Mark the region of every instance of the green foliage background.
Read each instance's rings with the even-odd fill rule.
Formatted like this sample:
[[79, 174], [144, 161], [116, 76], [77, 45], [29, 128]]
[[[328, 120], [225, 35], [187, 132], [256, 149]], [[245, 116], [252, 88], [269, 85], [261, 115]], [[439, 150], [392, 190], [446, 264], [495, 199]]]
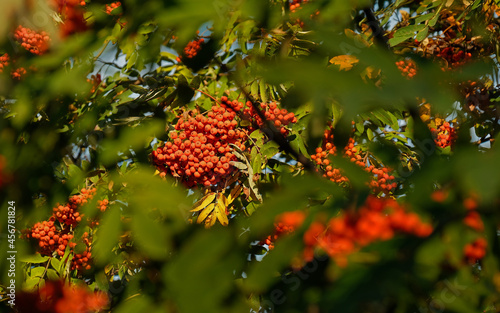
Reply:
[[[30, 8], [24, 3], [2, 2], [4, 20], [0, 24], [3, 52], [22, 53], [17, 65], [37, 69], [18, 82], [4, 72], [0, 78], [0, 154], [6, 158], [6, 171], [12, 178], [0, 189], [0, 226], [5, 234], [8, 201], [16, 201], [18, 231], [48, 217], [52, 208], [88, 184], [100, 186], [99, 195], [113, 202], [103, 216], [92, 247], [96, 262], [91, 272], [82, 276], [68, 271], [53, 259], [46, 274], [36, 268], [45, 268], [48, 258], [41, 259], [27, 241], [18, 239], [17, 290], [29, 290], [41, 279], [60, 277], [88, 283], [91, 288], [106, 291], [113, 297], [109, 311], [118, 313], [139, 312], [459, 312], [498, 311], [500, 287], [498, 228], [499, 224], [500, 152], [497, 144], [485, 145], [498, 137], [498, 29], [487, 31], [488, 22], [497, 26], [498, 15], [488, 21], [485, 13], [497, 1], [323, 1], [311, 1], [299, 11], [291, 15], [285, 1], [128, 0], [110, 17], [103, 12], [104, 1], [93, 1], [87, 4], [90, 30], [58, 41], [53, 17], [39, 2]], [[413, 210], [433, 222], [435, 230], [427, 239], [402, 236], [372, 245], [354, 254], [347, 268], [341, 268], [322, 254], [298, 271], [289, 266], [303, 248], [302, 235], [316, 216], [334, 216], [342, 209], [359, 206], [369, 193], [366, 173], [340, 157], [333, 158], [351, 180], [351, 188], [341, 188], [294, 162], [294, 156], [258, 131], [253, 135], [260, 148], [249, 157], [254, 174], [260, 173], [256, 186], [264, 201], [239, 200], [227, 227], [217, 225], [209, 229], [188, 222], [192, 204], [202, 196], [201, 190], [187, 190], [170, 177], [163, 181], [157, 176], [148, 156], [159, 141], [166, 140], [179, 111], [195, 108], [210, 109], [214, 101], [199, 90], [216, 98], [244, 99], [245, 94], [260, 102], [275, 100], [299, 118], [288, 138], [291, 148], [309, 159], [320, 142], [328, 122], [334, 122], [336, 147], [343, 147], [352, 135], [384, 165], [395, 169], [399, 186], [393, 196], [408, 203]], [[482, 50], [477, 50], [472, 63], [453, 73], [441, 71], [440, 65], [414, 52], [413, 41], [435, 36], [445, 9], [471, 31], [463, 36], [481, 36]], [[463, 262], [463, 247], [477, 236], [460, 221], [466, 215], [461, 202], [473, 192], [482, 201], [479, 210], [484, 222], [489, 251], [481, 263], [472, 266]], [[53, 40], [49, 53], [41, 56], [24, 55], [9, 33], [13, 25], [45, 16], [47, 24], [37, 25], [51, 32]], [[460, 120], [459, 136], [453, 150], [436, 148], [430, 130], [418, 115], [421, 99], [425, 99], [436, 113]], [[270, 253], [254, 244], [271, 233], [276, 214], [306, 208], [310, 211], [306, 223], [293, 234], [278, 241]], [[491, 111], [476, 117], [464, 109], [467, 100], [456, 89], [458, 82], [486, 80]], [[175, 51], [181, 51], [198, 31], [211, 36], [197, 58], [178, 64]], [[394, 63], [404, 55], [413, 57], [418, 65], [419, 74], [413, 80], [404, 79]], [[372, 11], [380, 26], [393, 36], [387, 43], [360, 27], [366, 23], [366, 11]], [[328, 62], [332, 57], [348, 54], [360, 60], [351, 71], [342, 71]], [[104, 82], [97, 93], [89, 94], [88, 75], [100, 72]], [[447, 188], [451, 194], [444, 203], [435, 203], [429, 195], [438, 188]], [[5, 293], [8, 262], [0, 258], [0, 271]], [[83, 208], [86, 215], [98, 216], [94, 201]], [[401, 8], [412, 14], [407, 25], [399, 21]], [[7, 241], [2, 238], [0, 251], [7, 251]], [[302, 28], [293, 21], [298, 18], [306, 23]], [[119, 239], [125, 234], [131, 236], [128, 243]], [[309, 17], [317, 10], [321, 12], [316, 18]], [[369, 74], [380, 69], [380, 76]]]

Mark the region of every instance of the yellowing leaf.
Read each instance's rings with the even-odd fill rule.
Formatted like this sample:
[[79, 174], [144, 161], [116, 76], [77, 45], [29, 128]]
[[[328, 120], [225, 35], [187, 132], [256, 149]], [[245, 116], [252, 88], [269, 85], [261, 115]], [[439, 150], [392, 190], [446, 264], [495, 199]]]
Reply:
[[353, 68], [354, 64], [358, 63], [359, 61], [356, 57], [349, 55], [341, 55], [339, 56], [334, 57], [328, 61], [332, 64], [338, 65], [340, 66], [340, 70], [345, 70], [347, 71]]
[[237, 185], [231, 192], [228, 198], [227, 199], [226, 206], [227, 206], [233, 202], [240, 194], [242, 190], [242, 185]]
[[213, 211], [207, 218], [205, 221], [205, 228], [209, 228], [213, 226], [215, 223], [217, 219]]
[[197, 223], [199, 223], [203, 222], [214, 209], [215, 205], [215, 203], [210, 203], [206, 208], [202, 210], [197, 219]]
[[215, 209], [215, 214], [220, 223], [224, 226], [227, 226], [228, 224], [228, 219], [226, 213], [226, 207], [223, 202], [223, 199], [219, 198], [219, 200]]
[[201, 210], [204, 208], [215, 199], [216, 193], [210, 193], [205, 196], [200, 200], [196, 203], [194, 209], [190, 210], [190, 212], [196, 212]]
[[229, 203], [228, 204], [228, 199], [222, 192], [219, 196], [219, 198], [218, 202], [222, 202], [225, 207], [227, 207]]

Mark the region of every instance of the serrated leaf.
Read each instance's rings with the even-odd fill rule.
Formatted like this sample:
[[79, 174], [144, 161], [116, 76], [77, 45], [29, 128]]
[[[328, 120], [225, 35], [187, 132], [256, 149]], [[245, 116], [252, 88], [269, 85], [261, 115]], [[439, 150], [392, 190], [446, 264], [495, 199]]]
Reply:
[[227, 199], [227, 205], [231, 204], [240, 194], [242, 190], [242, 185], [238, 185], [234, 188], [232, 189], [230, 194], [228, 198]]
[[203, 209], [204, 208], [215, 199], [216, 193], [209, 193], [201, 199], [194, 205], [194, 209], [190, 210], [190, 212], [197, 212]]
[[217, 205], [215, 208], [215, 214], [220, 223], [224, 226], [227, 226], [228, 224], [228, 219], [226, 213], [226, 207], [224, 204], [225, 201], [221, 198], [223, 197], [219, 197], [219, 202], [218, 200]]
[[206, 208], [201, 211], [197, 219], [197, 223], [202, 223], [214, 209], [215, 207], [215, 203], [210, 203]]

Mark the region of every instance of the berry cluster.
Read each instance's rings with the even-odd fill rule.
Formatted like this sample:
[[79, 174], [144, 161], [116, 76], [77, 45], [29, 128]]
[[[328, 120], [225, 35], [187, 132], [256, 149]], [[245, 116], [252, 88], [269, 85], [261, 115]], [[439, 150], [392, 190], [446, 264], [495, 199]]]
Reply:
[[56, 220], [52, 217], [49, 221], [44, 221], [36, 223], [31, 229], [26, 232], [26, 238], [33, 238], [38, 240], [40, 254], [50, 256], [51, 256], [55, 250], [59, 256], [63, 256], [67, 247], [69, 242], [70, 248], [75, 247], [75, 243], [69, 241], [73, 240], [73, 235], [67, 230], [62, 231], [57, 229], [54, 221]]
[[473, 242], [469, 244], [467, 244], [464, 248], [464, 254], [466, 261], [470, 264], [474, 264], [478, 261], [476, 260], [481, 260], [486, 254], [487, 245], [487, 241], [483, 238], [478, 238]]
[[105, 9], [106, 10], [106, 14], [111, 15], [114, 10], [122, 5], [120, 1], [116, 1], [108, 5], [107, 3]]
[[406, 212], [405, 208], [394, 200], [390, 199], [383, 199], [373, 196], [369, 196], [363, 206], [356, 212], [347, 212], [339, 216], [330, 219], [327, 225], [317, 222], [313, 223], [304, 235], [303, 239], [306, 246], [304, 253], [304, 257], [306, 261], [310, 261], [313, 255], [315, 247], [321, 248], [341, 266], [347, 265], [347, 256], [361, 248], [368, 245], [373, 242], [378, 241], [390, 240], [397, 232], [415, 235], [421, 237], [425, 237], [431, 234], [433, 230], [432, 226], [426, 223], [422, 222], [417, 214]]
[[207, 112], [206, 116], [193, 109], [184, 116], [180, 116], [175, 128], [177, 130], [169, 134], [172, 141], [166, 142], [163, 146], [156, 149], [152, 154], [153, 162], [162, 175], [168, 173], [175, 177], [181, 177], [182, 181], [189, 187], [193, 187], [200, 183], [205, 186], [216, 185], [236, 169], [228, 163], [236, 160], [230, 144], [238, 146], [241, 150], [245, 150], [244, 142], [247, 136], [246, 132], [237, 128], [238, 123], [235, 119], [236, 113], [219, 106], [213, 106], [211, 110]]
[[13, 79], [15, 79], [20, 80], [27, 72], [25, 68], [21, 67], [12, 71], [11, 75]]
[[86, 79], [88, 80], [86, 81], [92, 85], [90, 92], [91, 94], [95, 93], [101, 84], [102, 83], [102, 79], [100, 74], [95, 74], [97, 75], [92, 75], [90, 79]]
[[190, 59], [195, 58], [198, 53], [201, 49], [201, 45], [204, 43], [205, 39], [204, 38], [200, 38], [191, 41], [187, 44], [183, 51], [183, 56], [180, 56], [176, 58], [176, 62], [181, 62], [183, 57]]
[[89, 240], [89, 236], [88, 232], [85, 232], [82, 237], [82, 240], [85, 246], [85, 250], [81, 253], [76, 253], [73, 258], [71, 262], [71, 270], [76, 270], [80, 271], [85, 270], [89, 270], [91, 267], [90, 263], [91, 259], [91, 241]]
[[291, 0], [290, 5], [289, 3], [290, 10], [291, 12], [295, 12], [300, 8], [301, 4], [306, 3], [309, 1], [307, 0]]
[[442, 58], [446, 62], [446, 66], [442, 68], [443, 70], [452, 69], [459, 67], [463, 65], [470, 60], [472, 56], [470, 52], [465, 52], [457, 47], [446, 47], [439, 51], [438, 55], [436, 56]]
[[396, 64], [398, 68], [401, 72], [403, 76], [407, 77], [409, 79], [413, 78], [416, 75], [417, 71], [416, 64], [413, 60], [409, 59], [405, 60], [401, 60], [396, 62]]
[[336, 147], [332, 143], [328, 142], [329, 143], [323, 144], [324, 148], [319, 147], [315, 149], [316, 154], [311, 155], [311, 159], [319, 166], [324, 168], [324, 172], [323, 177], [327, 178], [332, 181], [336, 183], [340, 184], [348, 182], [347, 177], [343, 176], [339, 169], [334, 168], [330, 165], [330, 161], [327, 157], [330, 155], [336, 155]]
[[8, 54], [6, 53], [0, 56], [0, 73], [2, 73], [4, 68], [8, 66], [9, 64], [10, 59]]
[[473, 198], [469, 197], [464, 200], [464, 206], [467, 210], [467, 214], [465, 218], [464, 219], [464, 224], [473, 229], [479, 232], [480, 232], [484, 231], [484, 225], [482, 220], [479, 214], [476, 209], [477, 209], [477, 203]]
[[[350, 159], [350, 161], [364, 168], [364, 170], [372, 174], [372, 180], [369, 184], [372, 189], [376, 193], [383, 192], [387, 193], [397, 187], [397, 183], [394, 181], [395, 177], [389, 173], [390, 169], [386, 167], [377, 168], [372, 164], [368, 165], [361, 152], [356, 146], [353, 138], [350, 138], [344, 150], [344, 155]], [[336, 154], [336, 148], [333, 143], [333, 130], [331, 126], [324, 132], [322, 147], [316, 148], [315, 154], [311, 155], [311, 159], [324, 171], [323, 176], [336, 183], [340, 184], [349, 182], [348, 178], [343, 175], [340, 170], [333, 167], [330, 163], [328, 156]]]
[[32, 53], [37, 55], [41, 55], [45, 53], [49, 49], [49, 45], [50, 39], [48, 35], [45, 31], [37, 32], [28, 28], [26, 28], [20, 25], [14, 33], [14, 38], [20, 43], [23, 48]]
[[434, 139], [436, 145], [442, 148], [445, 148], [452, 145], [455, 140], [456, 140], [457, 136], [456, 130], [452, 126], [449, 122], [444, 122], [440, 125], [436, 125], [437, 129], [435, 128], [431, 128], [432, 133], [435, 138]]
[[65, 224], [69, 226], [76, 226], [82, 220], [82, 216], [78, 211], [80, 205], [87, 203], [89, 199], [92, 199], [95, 194], [96, 190], [95, 188], [91, 189], [82, 189], [81, 194], [77, 195], [71, 196], [68, 204], [64, 205], [59, 205], [53, 209], [53, 215], [60, 223]]
[[[266, 119], [267, 120], [272, 122], [276, 128], [280, 130], [281, 134], [286, 136], [288, 133], [286, 126], [292, 123], [296, 123], [297, 119], [293, 112], [289, 112], [285, 109], [279, 109], [274, 101], [268, 104], [266, 103], [261, 103], [260, 107]], [[255, 110], [251, 102], [249, 100], [246, 104], [246, 108], [244, 108], [242, 114], [243, 118], [249, 120], [253, 125], [254, 123], [260, 128], [264, 125], [264, 121], [260, 117]], [[222, 104], [227, 103], [227, 100], [222, 97]], [[256, 130], [252, 127], [250, 127], [250, 131]], [[235, 110], [238, 108], [234, 108]]]
[[[74, 229], [82, 221], [83, 215], [79, 212], [80, 206], [86, 203], [96, 195], [96, 188], [87, 189], [83, 188], [78, 195], [71, 196], [67, 204], [58, 205], [53, 209], [53, 213], [49, 220], [37, 223], [31, 228], [24, 231], [26, 238], [30, 238], [34, 239], [38, 242], [39, 252], [43, 255], [52, 256], [55, 252], [59, 257], [63, 256], [68, 245], [73, 253], [77, 243], [72, 241], [74, 238]], [[85, 251], [80, 254], [75, 254], [71, 262], [71, 270], [86, 270], [90, 269], [91, 253], [91, 241], [88, 233], [84, 233], [80, 241], [85, 245]], [[98, 201], [98, 207], [100, 211], [105, 211], [109, 203], [107, 199]], [[91, 228], [99, 224], [95, 221], [89, 221]]]
[[84, 11], [82, 7], [86, 5], [85, 1], [75, 0], [53, 0], [53, 4], [60, 16], [63, 21], [60, 26], [60, 32], [62, 39], [72, 34], [80, 32], [86, 31], [88, 27], [84, 17]]
[[22, 292], [18, 294], [19, 303], [16, 302], [17, 312], [30, 312], [77, 313], [99, 312], [108, 306], [109, 300], [108, 296], [102, 292], [91, 292], [88, 287], [84, 286], [72, 285], [67, 284], [63, 281], [46, 281], [46, 283], [35, 292]]
[[[157, 148], [152, 154], [153, 162], [162, 175], [170, 174], [175, 177], [179, 177], [190, 188], [197, 185], [214, 186], [236, 170], [229, 162], [238, 160], [232, 152], [231, 144], [237, 145], [242, 151], [246, 150], [247, 133], [254, 130], [254, 126], [250, 126], [246, 130], [238, 126], [237, 118], [244, 118], [257, 128], [264, 124], [253, 109], [251, 102], [247, 102], [247, 108], [243, 103], [236, 100], [231, 101], [226, 96], [222, 96], [218, 105], [212, 107], [212, 109], [202, 114], [197, 109], [181, 114], [175, 127], [176, 131], [170, 133], [171, 141], [166, 142], [163, 146]], [[286, 110], [277, 108], [276, 103], [261, 104], [267, 118], [280, 128], [283, 135], [289, 131], [284, 126], [297, 121], [295, 115]]]
[[280, 237], [287, 234], [291, 233], [297, 229], [302, 224], [305, 219], [306, 215], [303, 211], [295, 211], [291, 212], [286, 212], [280, 215], [276, 218], [277, 222], [274, 225], [275, 228], [273, 234], [269, 236], [264, 240], [263, 240], [258, 244], [262, 245], [267, 245], [270, 250], [274, 249], [274, 242]]

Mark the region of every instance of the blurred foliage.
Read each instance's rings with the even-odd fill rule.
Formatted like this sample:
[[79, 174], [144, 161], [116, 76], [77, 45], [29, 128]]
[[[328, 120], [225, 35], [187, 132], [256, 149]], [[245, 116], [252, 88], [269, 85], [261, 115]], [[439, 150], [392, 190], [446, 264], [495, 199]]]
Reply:
[[[0, 1], [0, 57], [10, 56], [0, 67], [0, 221], [2, 255], [9, 251], [7, 210], [16, 203], [16, 289], [19, 294], [37, 291], [48, 280], [60, 279], [108, 293], [109, 302], [102, 312], [419, 312], [498, 312], [500, 308], [500, 175], [498, 138], [500, 89], [498, 85], [500, 34], [500, 1], [425, 0], [415, 1], [238, 0], [122, 1], [114, 9], [109, 1]], [[187, 185], [185, 179], [153, 164], [154, 152], [172, 139], [179, 120], [197, 112], [204, 115], [223, 102], [222, 97], [253, 105], [276, 103], [297, 118], [295, 123], [258, 122], [256, 117], [235, 117], [245, 134], [246, 151], [231, 143], [233, 172], [214, 186]], [[370, 195], [401, 202], [433, 227], [431, 235], [418, 237], [399, 233], [389, 240], [379, 240], [354, 251], [343, 266], [330, 257], [325, 248], [317, 245], [311, 258], [305, 257], [305, 237], [315, 221], [327, 225], [331, 218], [358, 213]], [[37, 222], [46, 221], [58, 205], [69, 203], [85, 189], [96, 188], [96, 195], [75, 206], [85, 217], [80, 224], [59, 227], [75, 236], [61, 253], [41, 254], [37, 242], [26, 237]], [[48, 51], [39, 56], [28, 52], [15, 34], [19, 25], [47, 33], [50, 38]], [[303, 210], [305, 218], [290, 234], [264, 242], [275, 231], [282, 213]], [[0, 310], [7, 312], [15, 310], [8, 305], [9, 263], [4, 256], [0, 261]], [[471, 259], [464, 251], [481, 237], [487, 241], [486, 255]], [[83, 271], [71, 267], [84, 250], [92, 251], [91, 267]], [[471, 211], [479, 215], [480, 228], [462, 222]], [[329, 180], [329, 163], [347, 179]], [[336, 147], [336, 153], [321, 154], [327, 143]]]

